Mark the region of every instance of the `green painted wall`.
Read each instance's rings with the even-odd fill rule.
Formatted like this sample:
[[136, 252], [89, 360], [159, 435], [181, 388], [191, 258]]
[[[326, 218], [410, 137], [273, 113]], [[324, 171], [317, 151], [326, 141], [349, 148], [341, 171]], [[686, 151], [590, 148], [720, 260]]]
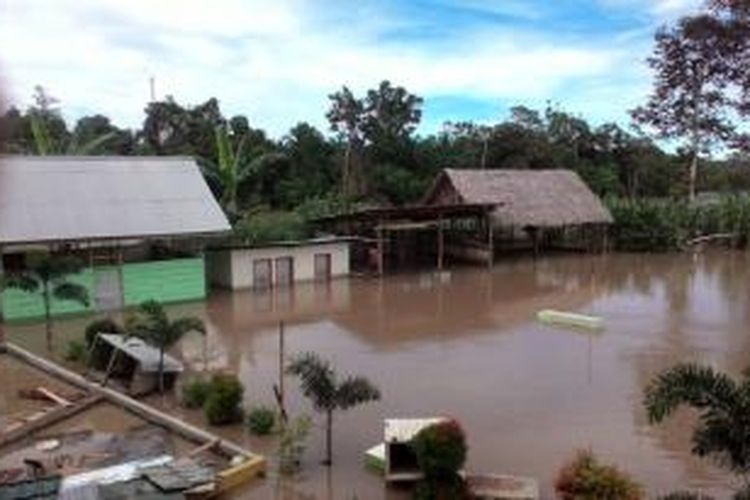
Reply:
[[[126, 306], [136, 305], [146, 300], [154, 299], [164, 303], [204, 299], [206, 295], [205, 270], [203, 257], [136, 263], [123, 264], [122, 275], [124, 294], [124, 302]], [[2, 313], [6, 321], [28, 320], [42, 317], [44, 313], [43, 302], [39, 295], [11, 289], [2, 292]], [[93, 304], [86, 308], [71, 301], [53, 301], [52, 309], [53, 315], [93, 312], [94, 272], [89, 269], [70, 279], [83, 285], [87, 288]]]
[[[44, 314], [44, 303], [39, 294], [35, 294], [13, 289], [7, 289], [2, 292], [2, 309], [5, 320], [9, 321], [42, 317]], [[88, 312], [93, 311], [93, 306], [86, 307], [76, 302], [70, 301], [59, 301], [53, 298], [51, 310], [53, 315]], [[86, 270], [81, 273], [70, 278], [70, 280], [78, 283], [86, 287], [90, 295], [93, 288], [93, 272], [90, 270]]]
[[136, 305], [146, 300], [153, 299], [163, 302], [173, 302], [202, 299], [206, 296], [205, 270], [203, 257], [198, 258], [182, 259], [127, 264], [123, 269], [123, 275], [124, 301], [126, 305]]

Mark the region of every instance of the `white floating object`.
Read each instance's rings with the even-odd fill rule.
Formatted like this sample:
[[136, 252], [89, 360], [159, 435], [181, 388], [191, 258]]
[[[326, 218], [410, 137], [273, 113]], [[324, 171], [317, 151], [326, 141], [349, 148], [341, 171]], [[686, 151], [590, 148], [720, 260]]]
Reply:
[[537, 480], [533, 478], [507, 475], [493, 474], [474, 474], [466, 473], [465, 478], [468, 489], [472, 498], [483, 500], [539, 500], [539, 489]]
[[45, 440], [38, 442], [35, 446], [36, 450], [45, 452], [52, 451], [60, 447], [62, 445], [58, 439], [48, 439], [50, 440]]
[[601, 317], [593, 316], [547, 309], [537, 312], [537, 319], [544, 323], [578, 327], [596, 330], [602, 329], [604, 325]]

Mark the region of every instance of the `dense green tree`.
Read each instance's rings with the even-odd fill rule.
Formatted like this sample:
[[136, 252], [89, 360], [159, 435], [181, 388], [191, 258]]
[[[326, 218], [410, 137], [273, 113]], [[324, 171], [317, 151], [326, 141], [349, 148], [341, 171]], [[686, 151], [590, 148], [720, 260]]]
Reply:
[[356, 192], [353, 186], [354, 166], [362, 163], [354, 158], [360, 153], [364, 143], [364, 104], [362, 100], [356, 97], [348, 87], [345, 86], [340, 90], [328, 96], [331, 103], [330, 108], [326, 114], [331, 130], [336, 133], [339, 139], [344, 145], [342, 177], [342, 195], [347, 198]]
[[135, 152], [135, 140], [131, 131], [121, 129], [112, 124], [109, 118], [100, 114], [82, 117], [77, 121], [72, 133], [71, 142], [73, 146], [68, 146], [69, 150], [79, 151], [83, 154], [96, 154], [129, 155]]
[[221, 113], [217, 99], [211, 98], [204, 103], [193, 107], [184, 107], [177, 102], [169, 95], [164, 101], [157, 101], [149, 103], [145, 110], [146, 116], [140, 134], [142, 139], [150, 152], [159, 155], [191, 155], [203, 158], [216, 158], [216, 150], [215, 131], [217, 127], [224, 125], [225, 120]]

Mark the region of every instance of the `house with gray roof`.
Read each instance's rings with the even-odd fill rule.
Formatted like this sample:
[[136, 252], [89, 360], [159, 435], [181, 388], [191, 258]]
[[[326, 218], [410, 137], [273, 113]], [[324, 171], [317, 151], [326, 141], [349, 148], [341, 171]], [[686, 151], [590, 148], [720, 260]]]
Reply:
[[[88, 269], [74, 278], [89, 289], [92, 304], [87, 307], [65, 302], [53, 303], [53, 314], [117, 309], [151, 299], [167, 302], [202, 299], [206, 292], [203, 245], [207, 239], [230, 231], [230, 225], [193, 159], [185, 157], [33, 156], [0, 157], [0, 273], [23, 269], [31, 252], [63, 252], [76, 254], [88, 264]], [[3, 291], [0, 311], [5, 320], [30, 319], [41, 315], [43, 308], [39, 296], [11, 289]]]

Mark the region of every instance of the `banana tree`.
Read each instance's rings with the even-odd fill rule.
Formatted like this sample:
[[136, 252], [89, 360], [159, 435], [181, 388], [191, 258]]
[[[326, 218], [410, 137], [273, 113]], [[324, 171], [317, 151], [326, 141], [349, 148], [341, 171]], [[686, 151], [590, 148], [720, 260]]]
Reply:
[[220, 187], [221, 191], [220, 202], [228, 216], [236, 215], [238, 207], [237, 200], [238, 186], [246, 173], [245, 164], [246, 159], [243, 151], [246, 141], [246, 135], [241, 138], [235, 149], [232, 145], [232, 141], [226, 126], [220, 126], [215, 129], [215, 139], [217, 154], [216, 162], [205, 159], [204, 174]]

